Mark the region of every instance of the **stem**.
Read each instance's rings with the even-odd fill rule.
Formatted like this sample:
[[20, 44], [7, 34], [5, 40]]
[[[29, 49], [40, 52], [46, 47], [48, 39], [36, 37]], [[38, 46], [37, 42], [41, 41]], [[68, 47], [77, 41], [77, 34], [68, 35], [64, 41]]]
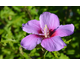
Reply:
[[23, 55], [24, 54], [21, 46], [19, 48], [20, 53]]
[[7, 23], [0, 19], [0, 20], [5, 26]]
[[44, 59], [45, 59], [45, 55], [46, 55], [48, 51], [46, 51], [44, 55]]
[[58, 57], [56, 51], [53, 52], [55, 57], [58, 59]]

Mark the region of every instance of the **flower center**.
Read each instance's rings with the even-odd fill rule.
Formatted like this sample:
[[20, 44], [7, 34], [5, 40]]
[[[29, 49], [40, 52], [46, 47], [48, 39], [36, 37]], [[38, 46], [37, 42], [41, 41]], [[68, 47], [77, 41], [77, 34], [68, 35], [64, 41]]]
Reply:
[[44, 32], [44, 34], [45, 38], [51, 37], [49, 35], [49, 29], [45, 23]]

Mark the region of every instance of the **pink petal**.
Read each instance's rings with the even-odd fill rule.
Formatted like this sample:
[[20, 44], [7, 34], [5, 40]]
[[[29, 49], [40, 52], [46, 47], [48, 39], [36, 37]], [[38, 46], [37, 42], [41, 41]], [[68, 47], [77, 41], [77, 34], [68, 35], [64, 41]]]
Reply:
[[22, 39], [21, 44], [21, 46], [24, 46], [22, 47], [28, 50], [31, 50], [36, 47], [37, 44], [41, 43], [41, 38], [34, 34], [30, 34], [32, 35], [29, 35]]
[[69, 24], [67, 25], [60, 25], [60, 26], [56, 31], [56, 36], [65, 37], [63, 36], [68, 36], [72, 34], [73, 34], [74, 30], [74, 25], [73, 24]]
[[35, 20], [31, 20], [29, 21], [28, 22], [28, 23], [22, 25], [23, 27], [22, 26], [23, 31], [27, 32], [28, 33], [34, 33], [32, 34], [36, 33], [34, 34], [39, 34], [41, 30], [39, 21]]
[[45, 23], [47, 25], [49, 29], [55, 29], [59, 26], [60, 22], [59, 24], [59, 20], [58, 16], [49, 12], [43, 12], [45, 13], [41, 14], [39, 20], [40, 18], [40, 25], [43, 30], [45, 26]]
[[65, 45], [66, 47], [66, 45], [59, 36], [55, 36], [53, 37], [44, 39], [41, 44], [42, 46], [42, 47], [51, 52], [52, 51], [58, 51], [62, 49], [62, 47], [63, 49]]

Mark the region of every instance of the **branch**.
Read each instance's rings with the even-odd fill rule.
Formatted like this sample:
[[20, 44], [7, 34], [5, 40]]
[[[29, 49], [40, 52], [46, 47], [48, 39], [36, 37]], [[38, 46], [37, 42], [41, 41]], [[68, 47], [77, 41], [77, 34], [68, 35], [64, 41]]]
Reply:
[[32, 20], [32, 18], [30, 12], [26, 6], [25, 7], [25, 8], [28, 14], [30, 19]]

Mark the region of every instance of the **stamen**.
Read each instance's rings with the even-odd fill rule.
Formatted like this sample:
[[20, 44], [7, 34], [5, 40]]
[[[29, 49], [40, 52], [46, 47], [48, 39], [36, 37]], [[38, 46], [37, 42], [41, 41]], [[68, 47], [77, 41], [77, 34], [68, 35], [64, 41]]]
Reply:
[[49, 30], [46, 24], [45, 23], [44, 32], [45, 38], [49, 37]]

